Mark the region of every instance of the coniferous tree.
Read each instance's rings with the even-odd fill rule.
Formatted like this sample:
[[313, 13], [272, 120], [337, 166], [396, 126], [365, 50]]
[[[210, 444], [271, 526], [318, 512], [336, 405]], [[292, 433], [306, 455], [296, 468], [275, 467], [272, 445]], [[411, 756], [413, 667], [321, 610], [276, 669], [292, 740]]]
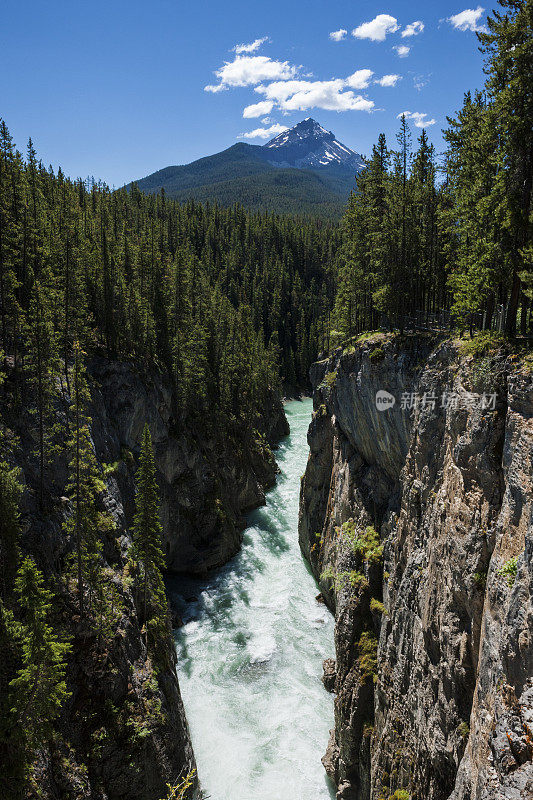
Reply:
[[19, 510], [19, 505], [22, 489], [19, 479], [19, 468], [11, 468], [6, 462], [0, 462], [0, 549], [1, 597], [5, 601], [12, 592], [14, 576], [16, 572], [18, 559], [18, 542], [20, 533]]
[[39, 507], [43, 509], [45, 471], [50, 458], [51, 440], [53, 432], [53, 405], [56, 394], [56, 383], [59, 371], [59, 363], [57, 349], [57, 339], [52, 317], [53, 306], [48, 286], [36, 280], [33, 290], [27, 320], [28, 329], [27, 336], [27, 358], [26, 367], [30, 382], [36, 395], [36, 411], [38, 422], [39, 493]]
[[52, 594], [45, 586], [43, 577], [32, 558], [25, 557], [19, 569], [14, 583], [22, 618], [21, 622], [17, 622], [10, 611], [0, 602], [0, 630], [12, 649], [11, 660], [17, 660], [20, 665], [1, 700], [4, 707], [0, 729], [0, 743], [7, 751], [6, 777], [9, 790], [14, 797], [23, 796], [24, 788], [23, 781], [36, 751], [47, 742], [53, 731], [53, 724], [69, 694], [65, 682], [66, 658], [71, 648], [70, 644], [59, 636], [51, 622]]
[[164, 558], [161, 539], [162, 531], [159, 515], [159, 497], [155, 469], [152, 441], [148, 424], [145, 424], [142, 437], [141, 450], [137, 475], [137, 489], [133, 530], [133, 557], [140, 569], [140, 585], [142, 600], [142, 616], [146, 631], [147, 643], [157, 646], [162, 630], [167, 626], [167, 608], [162, 573], [164, 566]]
[[90, 395], [84, 371], [83, 356], [79, 343], [74, 344], [74, 360], [71, 379], [72, 393], [69, 417], [70, 437], [67, 443], [69, 454], [69, 479], [67, 490], [74, 509], [73, 517], [65, 524], [66, 533], [73, 536], [75, 544], [75, 567], [80, 615], [84, 616], [87, 610], [86, 601], [90, 607], [93, 594], [98, 591], [100, 575], [102, 542], [99, 533], [109, 528], [109, 521], [106, 515], [98, 510], [98, 495], [100, 491], [100, 478], [91, 436], [91, 419], [88, 414]]

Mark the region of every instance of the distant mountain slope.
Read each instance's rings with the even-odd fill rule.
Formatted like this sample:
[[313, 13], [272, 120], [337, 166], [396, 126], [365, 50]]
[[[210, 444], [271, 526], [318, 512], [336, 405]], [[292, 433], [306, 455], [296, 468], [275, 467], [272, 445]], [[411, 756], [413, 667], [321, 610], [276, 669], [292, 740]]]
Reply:
[[168, 196], [181, 200], [216, 201], [226, 206], [236, 202], [253, 209], [267, 209], [279, 212], [332, 217], [340, 215], [350, 192], [354, 187], [356, 173], [363, 167], [362, 157], [336, 140], [333, 133], [327, 131], [311, 119], [307, 119], [262, 146], [239, 143], [217, 154], [200, 159], [187, 165], [167, 167], [137, 181], [138, 188], [147, 193], [159, 193], [163, 188]]

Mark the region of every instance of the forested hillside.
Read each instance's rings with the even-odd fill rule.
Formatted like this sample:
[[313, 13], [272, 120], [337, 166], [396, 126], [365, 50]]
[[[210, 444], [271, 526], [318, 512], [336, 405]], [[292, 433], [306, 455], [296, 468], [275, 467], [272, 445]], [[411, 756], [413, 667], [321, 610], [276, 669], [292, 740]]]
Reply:
[[[174, 567], [224, 561], [239, 546], [239, 511], [264, 499], [262, 486], [272, 482], [276, 467], [268, 444], [285, 430], [280, 402], [282, 377], [295, 388], [306, 384], [308, 369], [326, 336], [331, 294], [326, 280], [337, 242], [337, 229], [322, 224], [191, 203], [181, 206], [166, 199], [74, 181], [43, 167], [30, 140], [25, 160], [13, 145], [6, 124], [0, 126], [0, 333], [1, 337], [0, 526], [0, 638], [2, 643], [0, 737], [2, 798], [38, 796], [38, 784], [51, 796], [58, 791], [97, 797], [140, 796], [159, 798], [166, 779], [194, 765], [175, 674], [167, 608], [160, 573], [171, 554]], [[157, 472], [148, 428], [140, 436], [146, 421], [158, 435]], [[166, 553], [159, 518], [162, 482], [164, 487]]]
[[248, 209], [338, 219], [355, 184], [355, 176], [361, 169], [361, 157], [336, 140], [333, 133], [325, 129], [311, 118], [307, 118], [281, 134], [263, 146], [238, 143], [223, 151], [182, 166], [169, 166], [136, 181], [135, 185], [143, 192], [156, 194], [164, 190], [168, 197], [182, 201], [216, 202], [226, 207], [238, 203]]
[[270, 164], [265, 158], [263, 147], [239, 143], [220, 153], [200, 159], [188, 165], [167, 167], [133, 183], [144, 193], [158, 193], [163, 189], [168, 197], [184, 203], [192, 199], [197, 202], [216, 202], [226, 208], [238, 204], [249, 210], [315, 217], [338, 220], [343, 213], [345, 202], [354, 183], [354, 177], [347, 177], [344, 171], [332, 169], [315, 172], [310, 169], [281, 168]]
[[448, 118], [444, 159], [438, 157], [423, 130], [415, 144], [404, 116], [393, 150], [382, 134], [357, 182], [358, 191], [352, 195], [343, 222], [343, 244], [339, 263], [335, 326], [344, 337], [384, 323], [402, 329], [412, 323], [415, 311], [422, 322], [433, 312], [452, 311], [443, 319], [462, 328], [497, 328], [514, 335], [518, 316], [521, 334], [531, 331], [532, 263], [533, 97], [533, 28], [531, 3], [503, 0], [502, 10], [488, 19], [489, 32], [478, 34], [488, 77], [483, 91], [465, 93], [464, 104], [455, 118]]

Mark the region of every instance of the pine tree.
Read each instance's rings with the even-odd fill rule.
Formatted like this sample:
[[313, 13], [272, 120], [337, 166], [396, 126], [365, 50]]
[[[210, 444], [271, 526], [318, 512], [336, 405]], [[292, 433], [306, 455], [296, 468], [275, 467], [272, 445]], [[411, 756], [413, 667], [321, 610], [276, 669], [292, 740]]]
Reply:
[[36, 281], [32, 294], [28, 315], [27, 349], [28, 355], [26, 369], [36, 395], [36, 411], [38, 422], [39, 493], [39, 508], [43, 510], [45, 473], [50, 457], [51, 440], [53, 433], [53, 404], [57, 393], [56, 384], [59, 372], [59, 362], [57, 350], [57, 338], [52, 318], [52, 304], [49, 291], [40, 281]]
[[18, 542], [20, 533], [19, 506], [22, 489], [19, 479], [19, 469], [10, 467], [6, 462], [0, 462], [0, 551], [1, 597], [6, 602], [12, 590], [14, 576], [17, 568], [18, 554]]
[[72, 372], [72, 395], [69, 415], [70, 435], [67, 446], [70, 455], [69, 466], [69, 479], [67, 490], [74, 507], [74, 515], [65, 525], [66, 534], [73, 536], [75, 544], [75, 556], [79, 609], [80, 615], [84, 616], [87, 610], [85, 589], [88, 588], [88, 601], [90, 606], [93, 593], [98, 590], [100, 583], [102, 541], [99, 534], [110, 526], [107, 516], [98, 511], [98, 495], [101, 489], [99, 473], [91, 437], [91, 419], [88, 415], [90, 395], [84, 371], [81, 348], [78, 342], [74, 344], [74, 362]]
[[142, 598], [142, 617], [146, 630], [147, 642], [157, 645], [161, 627], [166, 625], [167, 610], [162, 573], [164, 566], [164, 558], [161, 541], [162, 531], [159, 515], [159, 500], [151, 435], [146, 423], [143, 432], [137, 479], [137, 490], [133, 531], [133, 557], [140, 567], [140, 574]]
[[21, 316], [21, 310], [17, 301], [18, 282], [16, 276], [16, 262], [20, 233], [20, 225], [16, 215], [16, 204], [14, 207], [14, 193], [13, 188], [17, 185], [18, 179], [17, 160], [13, 151], [12, 139], [4, 121], [0, 119], [0, 316], [1, 348], [5, 358], [10, 350], [14, 343], [15, 319]]
[[520, 297], [521, 273], [531, 271], [530, 251], [533, 228], [532, 202], [533, 180], [533, 94], [531, 90], [533, 83], [533, 0], [498, 0], [502, 11], [496, 10], [487, 18], [488, 32], [480, 32], [478, 36], [485, 58], [485, 70], [488, 76], [486, 88], [491, 110], [490, 121], [498, 137], [498, 148], [500, 152], [498, 173], [490, 188], [490, 194], [498, 199], [498, 218], [505, 236], [504, 249], [509, 265], [509, 298], [505, 331], [511, 336], [515, 335], [517, 311]]
[[72, 646], [56, 633], [51, 623], [52, 593], [45, 587], [43, 577], [31, 557], [25, 557], [18, 571], [15, 586], [22, 613], [22, 622], [17, 631], [21, 650], [21, 666], [16, 676], [9, 684], [11, 708], [10, 725], [17, 730], [17, 736], [22, 736], [28, 753], [33, 751], [46, 741], [52, 730], [52, 724], [69, 694], [65, 682], [66, 658]]

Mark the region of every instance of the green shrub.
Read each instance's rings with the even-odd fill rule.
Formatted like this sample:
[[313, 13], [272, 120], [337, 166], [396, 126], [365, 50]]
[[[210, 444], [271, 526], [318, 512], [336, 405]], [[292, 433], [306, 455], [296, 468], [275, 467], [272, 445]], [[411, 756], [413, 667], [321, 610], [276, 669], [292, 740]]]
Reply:
[[350, 545], [355, 554], [361, 555], [362, 560], [370, 564], [380, 562], [383, 554], [383, 546], [380, 542], [379, 535], [372, 526], [367, 526], [362, 533], [357, 530], [353, 519], [350, 519], [341, 526], [340, 533]]
[[322, 581], [331, 580], [331, 581], [335, 580], [335, 572], [330, 564], [323, 571], [320, 575], [320, 580]]
[[189, 791], [194, 785], [196, 774], [196, 770], [192, 770], [187, 776], [182, 779], [176, 784], [174, 785], [167, 783], [167, 790], [168, 792], [164, 800], [183, 800], [189, 796]]
[[488, 392], [494, 387], [494, 371], [492, 358], [486, 357], [473, 363], [472, 370], [472, 384], [474, 391], [481, 392]]
[[335, 371], [331, 371], [327, 373], [326, 374], [324, 378], [324, 383], [327, 387], [331, 389], [332, 388], [336, 385], [337, 376], [337, 372]]
[[119, 461], [108, 463], [103, 463], [102, 466], [103, 474], [104, 478], [110, 477], [112, 475], [117, 472], [118, 469], [121, 462]]
[[380, 798], [380, 800], [410, 800], [410, 795], [408, 790], [402, 789], [398, 789], [391, 795], [387, 798]]
[[360, 675], [359, 677], [361, 686], [371, 679], [374, 680], [377, 674], [377, 651], [378, 643], [374, 634], [370, 631], [366, 631], [361, 634], [357, 645], [359, 654], [358, 661]]
[[510, 587], [512, 586], [515, 580], [517, 573], [517, 565], [518, 557], [513, 557], [507, 561], [497, 573], [500, 576], [506, 577], [507, 582]]
[[336, 591], [340, 591], [345, 586], [347, 582], [354, 588], [361, 587], [365, 588], [369, 585], [364, 574], [356, 570], [336, 572], [330, 565], [320, 575], [320, 580], [330, 580]]
[[375, 598], [371, 598], [370, 604], [370, 608], [372, 612], [377, 612], [383, 615], [388, 615], [387, 609], [385, 608], [384, 604]]
[[469, 726], [466, 721], [462, 721], [457, 728], [457, 732], [461, 737], [464, 741], [468, 738], [470, 731]]
[[499, 349], [505, 341], [502, 333], [492, 332], [487, 331], [476, 334], [472, 339], [461, 343], [461, 352], [466, 355], [471, 355], [475, 358], [479, 358], [486, 355], [489, 352]]
[[476, 585], [479, 589], [484, 589], [486, 585], [487, 573], [485, 570], [480, 572], [476, 572], [473, 577]]
[[369, 354], [369, 358], [372, 363], [377, 363], [381, 361], [385, 357], [385, 353], [382, 347], [378, 346]]

